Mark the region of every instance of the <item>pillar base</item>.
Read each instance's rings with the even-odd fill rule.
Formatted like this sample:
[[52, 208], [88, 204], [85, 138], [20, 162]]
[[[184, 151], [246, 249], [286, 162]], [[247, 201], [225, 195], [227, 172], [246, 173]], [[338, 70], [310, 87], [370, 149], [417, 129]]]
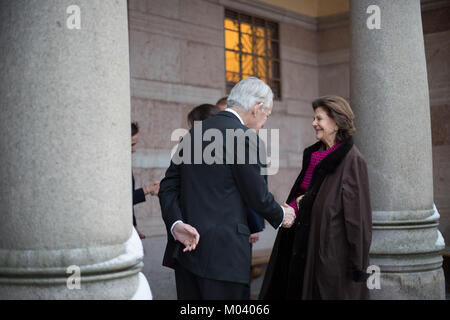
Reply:
[[370, 291], [371, 299], [427, 299], [440, 300], [445, 299], [445, 280], [442, 265], [442, 251], [445, 247], [444, 239], [438, 229], [439, 214], [435, 206], [432, 210], [424, 210], [396, 212], [373, 212], [373, 233], [371, 251], [370, 264], [378, 266], [381, 272], [380, 279], [380, 289], [374, 289]]
[[[79, 287], [75, 285], [74, 271], [68, 272], [68, 266], [77, 266], [74, 252], [83, 253], [95, 251], [95, 248], [54, 251], [55, 255], [52, 260], [50, 255], [51, 251], [46, 251], [41, 260], [36, 259], [26, 267], [20, 267], [13, 264], [18, 260], [13, 256], [21, 255], [23, 263], [24, 252], [15, 251], [9, 253], [9, 259], [3, 259], [7, 263], [13, 263], [12, 266], [0, 266], [0, 300], [9, 299], [25, 299], [29, 300], [40, 299], [50, 300], [61, 299], [99, 299], [103, 300], [116, 299], [152, 299], [150, 288], [145, 278], [140, 272], [143, 266], [143, 250], [141, 241], [133, 227], [132, 234], [128, 241], [122, 245], [122, 254], [106, 261], [88, 265], [80, 263], [79, 268]], [[70, 253], [70, 264], [57, 267], [45, 267], [53, 264], [58, 261], [65, 261], [60, 252]], [[39, 257], [39, 252], [29, 251], [29, 256], [35, 258]], [[85, 261], [87, 257], [79, 256], [79, 261]], [[37, 261], [41, 262], [39, 266], [33, 265]], [[54, 260], [57, 251], [57, 257], [62, 260]], [[100, 252], [105, 252], [106, 248], [101, 248]], [[112, 246], [113, 250], [117, 250], [117, 246]], [[2, 254], [6, 254], [5, 250]]]

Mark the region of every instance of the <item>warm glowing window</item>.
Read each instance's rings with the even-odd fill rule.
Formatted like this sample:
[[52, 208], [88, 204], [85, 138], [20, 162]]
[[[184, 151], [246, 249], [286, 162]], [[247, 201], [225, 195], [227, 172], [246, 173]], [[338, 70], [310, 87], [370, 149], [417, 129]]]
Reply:
[[281, 99], [280, 70], [279, 47], [278, 24], [276, 23], [231, 10], [226, 9], [224, 25], [225, 29], [225, 53], [226, 77], [227, 93], [239, 81], [250, 76], [255, 76], [266, 82], [273, 89], [275, 99]]

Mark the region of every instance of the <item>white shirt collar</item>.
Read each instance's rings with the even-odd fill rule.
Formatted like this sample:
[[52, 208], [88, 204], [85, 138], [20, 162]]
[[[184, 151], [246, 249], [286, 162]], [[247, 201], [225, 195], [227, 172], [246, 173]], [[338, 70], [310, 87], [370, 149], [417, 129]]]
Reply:
[[237, 116], [242, 125], [245, 125], [242, 119], [238, 113], [234, 110], [230, 108], [227, 108], [223, 111], [227, 111], [232, 113], [236, 116]]

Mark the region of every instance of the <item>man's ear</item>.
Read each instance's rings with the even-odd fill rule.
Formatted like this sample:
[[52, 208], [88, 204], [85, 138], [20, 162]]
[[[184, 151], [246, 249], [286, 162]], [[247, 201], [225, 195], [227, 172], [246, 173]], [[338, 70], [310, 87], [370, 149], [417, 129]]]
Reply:
[[256, 103], [251, 109], [251, 114], [254, 116], [256, 116], [257, 113], [260, 108], [262, 108], [262, 103]]

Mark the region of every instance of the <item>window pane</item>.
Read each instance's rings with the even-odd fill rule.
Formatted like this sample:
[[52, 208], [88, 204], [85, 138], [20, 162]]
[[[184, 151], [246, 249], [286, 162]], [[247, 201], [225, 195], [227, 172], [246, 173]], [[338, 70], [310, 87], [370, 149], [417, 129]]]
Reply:
[[241, 80], [239, 74], [237, 73], [230, 72], [226, 72], [226, 81], [229, 82], [237, 83], [238, 82]]
[[241, 22], [241, 26], [240, 24], [241, 29], [241, 33], [253, 34], [252, 33], [252, 29], [250, 24], [244, 23]]
[[230, 29], [235, 31], [239, 31], [238, 21], [230, 19], [225, 19], [224, 27], [227, 29]]
[[243, 34], [241, 35], [242, 51], [246, 53], [252, 53], [253, 49], [253, 40], [251, 35]]
[[266, 77], [266, 59], [262, 58], [256, 58], [256, 71], [255, 75], [260, 78], [265, 77]]
[[245, 74], [254, 75], [253, 66], [253, 60], [251, 55], [243, 54], [242, 57], [242, 73]]
[[262, 18], [255, 17], [229, 9], [225, 9], [225, 17], [224, 21], [225, 31], [225, 45], [226, 83], [227, 93], [240, 80], [251, 76], [255, 76], [261, 79], [271, 86], [275, 98], [279, 100], [281, 93], [280, 75], [279, 46], [279, 27], [277, 23], [268, 21]]
[[239, 54], [231, 51], [226, 50], [228, 51], [225, 52], [226, 62], [226, 71], [239, 72]]
[[227, 49], [239, 51], [239, 36], [238, 32], [231, 31], [227, 30], [225, 30], [225, 48]]
[[255, 26], [254, 30], [254, 34], [259, 37], [263, 37], [264, 39], [265, 35], [265, 31], [264, 27], [261, 27]]
[[254, 38], [254, 54], [256, 54], [260, 56], [267, 56], [267, 53], [265, 49], [265, 39], [263, 38]]
[[246, 53], [263, 56], [267, 55], [265, 48], [265, 40], [262, 38], [258, 38], [250, 35], [242, 34], [241, 36], [242, 46], [242, 50], [245, 54]]

